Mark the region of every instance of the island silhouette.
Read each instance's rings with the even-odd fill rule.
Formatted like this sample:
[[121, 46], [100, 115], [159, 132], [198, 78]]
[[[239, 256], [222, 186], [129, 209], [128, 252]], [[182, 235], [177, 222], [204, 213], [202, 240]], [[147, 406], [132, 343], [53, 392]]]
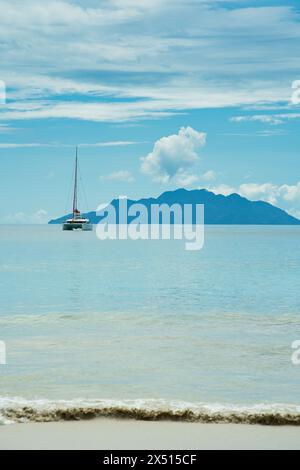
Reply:
[[[149, 210], [153, 204], [165, 204], [169, 206], [176, 204], [183, 206], [185, 204], [203, 204], [205, 207], [205, 224], [212, 225], [300, 225], [300, 220], [294, 217], [283, 210], [265, 201], [251, 201], [235, 193], [227, 196], [222, 195], [218, 195], [205, 189], [188, 190], [183, 188], [172, 191], [166, 191], [156, 198], [144, 198], [137, 200], [127, 199], [128, 208], [134, 204], [143, 204]], [[92, 224], [98, 224], [104, 216], [98, 215], [96, 211], [91, 211], [82, 215], [89, 219]], [[73, 214], [68, 214], [59, 218], [50, 220], [48, 224], [62, 224]], [[110, 203], [116, 210], [118, 214], [119, 203], [119, 199], [115, 199]], [[128, 217], [128, 224], [133, 219]]]

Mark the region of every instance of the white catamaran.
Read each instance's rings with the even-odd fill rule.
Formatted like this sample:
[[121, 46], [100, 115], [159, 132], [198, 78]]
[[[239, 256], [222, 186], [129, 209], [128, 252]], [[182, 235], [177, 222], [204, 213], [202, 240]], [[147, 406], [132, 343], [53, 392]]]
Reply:
[[73, 217], [67, 220], [63, 225], [63, 230], [66, 231], [78, 230], [87, 231], [93, 231], [93, 226], [87, 218], [82, 217], [80, 212], [78, 209], [78, 149], [76, 146], [75, 172], [74, 184], [73, 203]]

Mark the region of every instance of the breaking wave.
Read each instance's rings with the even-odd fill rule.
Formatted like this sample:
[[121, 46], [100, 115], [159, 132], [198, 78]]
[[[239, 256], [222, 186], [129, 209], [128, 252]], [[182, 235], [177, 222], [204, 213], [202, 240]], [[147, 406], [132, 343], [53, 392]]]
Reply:
[[157, 400], [87, 400], [81, 399], [52, 401], [48, 400], [29, 400], [18, 398], [0, 398], [0, 424], [8, 424], [30, 422], [49, 422], [86, 420], [100, 417], [154, 421], [161, 421], [165, 420], [174, 421], [208, 423], [226, 423], [272, 425], [300, 425], [300, 406], [294, 405], [265, 404], [246, 406], [241, 406], [199, 403], [189, 403], [177, 401]]

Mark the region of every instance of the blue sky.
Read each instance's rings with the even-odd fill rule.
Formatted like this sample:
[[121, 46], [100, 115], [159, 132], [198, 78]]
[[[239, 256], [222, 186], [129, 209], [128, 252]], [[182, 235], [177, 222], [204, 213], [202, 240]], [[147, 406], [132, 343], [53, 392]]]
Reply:
[[221, 0], [111, 0], [99, 1], [35, 0], [0, 0], [0, 79], [6, 84], [6, 102], [0, 101], [0, 143], [1, 197], [4, 202], [1, 215], [1, 223], [39, 223], [63, 214], [67, 207], [75, 145], [80, 145], [80, 165], [87, 199], [82, 197], [81, 209], [93, 209], [119, 195], [127, 195], [132, 198], [153, 195], [182, 186], [189, 188], [207, 188], [222, 194], [237, 192], [251, 199], [263, 199], [279, 206], [300, 217], [300, 182], [299, 137], [300, 109], [297, 91], [300, 86], [300, 6], [297, 0]]

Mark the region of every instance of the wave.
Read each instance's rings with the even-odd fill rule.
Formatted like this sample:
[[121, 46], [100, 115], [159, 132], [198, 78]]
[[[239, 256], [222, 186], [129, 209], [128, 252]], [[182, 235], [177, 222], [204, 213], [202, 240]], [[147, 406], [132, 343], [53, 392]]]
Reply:
[[7, 424], [31, 422], [49, 422], [86, 420], [103, 417], [108, 418], [128, 419], [154, 421], [174, 421], [208, 423], [260, 424], [261, 425], [287, 425], [300, 426], [300, 406], [296, 405], [264, 404], [243, 406], [197, 403], [189, 403], [177, 401], [157, 400], [86, 400], [82, 399], [66, 400], [28, 400], [20, 398], [9, 398], [1, 397], [0, 402], [0, 424]]

